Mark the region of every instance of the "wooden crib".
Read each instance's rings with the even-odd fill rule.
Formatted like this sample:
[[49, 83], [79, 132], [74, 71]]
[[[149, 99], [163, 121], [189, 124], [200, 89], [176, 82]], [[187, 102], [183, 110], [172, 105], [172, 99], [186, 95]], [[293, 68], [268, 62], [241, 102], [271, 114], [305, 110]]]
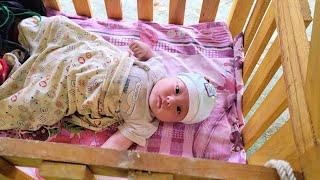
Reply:
[[[298, 179], [320, 179], [320, 74], [318, 70], [320, 66], [320, 2], [316, 0], [313, 29], [311, 43], [308, 42], [305, 30], [312, 20], [307, 0], [248, 0], [234, 0], [227, 21], [233, 36], [244, 30], [245, 59], [243, 70], [243, 79], [248, 85], [243, 96], [243, 112], [246, 116], [277, 70], [282, 66], [284, 71], [282, 76], [277, 82], [245, 126], [242, 132], [246, 149], [250, 148], [261, 135], [279, 116], [288, 107], [290, 112], [290, 119], [255, 152], [248, 158], [248, 165], [236, 164], [221, 161], [168, 156], [159, 154], [112, 150], [75, 145], [4, 138], [0, 138], [0, 177], [11, 179], [32, 179], [14, 166], [38, 167], [42, 176], [46, 178], [87, 179], [94, 179], [94, 175], [125, 177], [141, 179], [201, 179], [205, 178], [224, 179], [279, 179], [275, 169], [263, 167], [264, 163], [271, 159], [282, 159], [291, 163]], [[183, 24], [186, 0], [170, 0], [169, 15], [169, 23], [178, 24]], [[219, 4], [219, 0], [203, 0], [199, 22], [214, 21]], [[137, 0], [138, 19], [153, 21], [153, 0]], [[109, 18], [122, 19], [121, 0], [105, 0], [107, 14]], [[92, 12], [89, 0], [72, 0], [77, 14], [91, 17]], [[262, 62], [249, 83], [248, 80], [275, 30], [279, 34], [265, 55]], [[59, 0], [45, 0], [45, 5], [60, 11], [61, 7]]]

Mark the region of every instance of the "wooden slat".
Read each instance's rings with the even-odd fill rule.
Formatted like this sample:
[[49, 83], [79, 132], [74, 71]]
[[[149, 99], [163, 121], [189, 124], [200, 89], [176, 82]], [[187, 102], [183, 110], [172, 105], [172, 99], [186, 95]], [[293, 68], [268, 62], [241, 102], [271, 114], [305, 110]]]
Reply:
[[62, 11], [61, 10], [60, 0], [44, 0], [44, 3], [45, 7], [48, 7], [58, 11]]
[[122, 19], [122, 13], [121, 0], [104, 0], [105, 2], [106, 9], [108, 18], [115, 19]]
[[56, 162], [44, 161], [42, 165], [41, 165], [39, 169], [41, 177], [42, 177], [46, 179], [71, 179], [78, 180], [76, 179], [83, 180], [89, 180], [94, 179], [93, 175], [86, 165], [75, 164], [61, 163]]
[[304, 154], [308, 148], [310, 148], [315, 145], [316, 141], [309, 113], [304, 91], [304, 86], [307, 74], [307, 65], [309, 45], [306, 34], [302, 15], [300, 11], [300, 6], [298, 0], [278, 0], [274, 3], [277, 26], [281, 48], [282, 62], [288, 95], [288, 102], [294, 135], [295, 140], [299, 154]]
[[319, 59], [320, 55], [320, 2], [316, 0], [315, 10], [311, 40], [310, 49], [308, 58], [307, 73], [305, 89], [306, 98], [309, 109], [311, 121], [313, 128], [315, 140], [317, 145], [316, 145], [309, 149], [303, 154], [301, 156], [302, 163], [304, 171], [304, 176], [308, 179], [320, 179], [320, 146], [319, 147], [320, 141], [320, 108], [320, 78], [319, 80], [320, 75], [319, 71], [320, 63]]
[[128, 179], [137, 180], [148, 180], [152, 179], [159, 180], [172, 180], [174, 179], [174, 175], [172, 174], [153, 173], [150, 173], [138, 171], [134, 171], [129, 173]]
[[278, 81], [274, 87], [272, 89], [266, 98], [262, 103], [248, 122], [244, 127], [242, 132], [245, 146], [245, 150], [246, 149], [250, 148], [253, 144], [261, 135], [276, 119], [285, 109], [287, 106], [287, 97], [285, 89], [287, 89], [286, 88], [283, 76], [278, 80]]
[[93, 174], [97, 174], [106, 176], [119, 177], [128, 177], [128, 170], [126, 169], [114, 168], [103, 166], [94, 166], [88, 165], [89, 169], [91, 170]]
[[246, 116], [252, 107], [272, 78], [280, 66], [281, 65], [280, 54], [280, 46], [279, 41], [280, 40], [276, 39], [270, 48], [264, 59], [260, 65], [252, 79], [244, 92], [243, 97], [243, 114]]
[[227, 23], [232, 34], [234, 36], [242, 32], [242, 30], [245, 24], [247, 18], [250, 12], [250, 10], [254, 2], [254, 0], [233, 0], [232, 6], [228, 16]]
[[299, 154], [297, 153], [292, 131], [291, 124], [290, 120], [289, 120], [274, 134], [255, 152], [248, 158], [248, 162], [249, 164], [260, 165], [264, 165], [268, 160], [273, 159], [279, 159], [284, 160], [289, 162], [290, 164], [294, 169], [294, 170], [301, 171], [301, 167], [299, 161]]
[[266, 10], [271, 0], [258, 0], [255, 5], [251, 16], [245, 29], [244, 38], [244, 45], [245, 51], [247, 50], [254, 36], [259, 25]]
[[26, 158], [20, 157], [18, 158], [14, 157], [10, 157], [2, 156], [4, 159], [12, 164], [19, 166], [34, 167], [38, 167], [42, 164], [42, 160], [40, 159]]
[[169, 13], [169, 23], [171, 24], [175, 24], [182, 25], [184, 21], [184, 17], [185, 9], [186, 0], [170, 0]]
[[80, 15], [90, 17], [92, 16], [92, 12], [89, 0], [73, 0], [73, 3], [77, 14]]
[[214, 21], [218, 8], [220, 0], [203, 0], [202, 5], [199, 21], [200, 23], [203, 22], [209, 22]]
[[[265, 15], [263, 18], [261, 23], [258, 29], [258, 31], [251, 44], [246, 54], [244, 62], [243, 73], [243, 78], [244, 82], [247, 82], [255, 66], [264, 50], [276, 27], [274, 16], [273, 6], [269, 6]], [[272, 1], [271, 4], [273, 3]]]
[[152, 21], [153, 19], [153, 0], [137, 0], [138, 16], [139, 20]]
[[319, 59], [320, 55], [320, 2], [316, 1], [315, 7], [315, 11], [313, 25], [313, 26], [310, 49], [309, 54], [309, 58], [307, 67], [308, 71], [307, 73], [305, 91], [308, 105], [311, 119], [315, 133], [316, 140], [319, 145], [320, 143], [320, 78], [320, 70], [319, 72], [320, 63]]
[[320, 161], [320, 155], [319, 157], [320, 151], [320, 147], [319, 144], [308, 149], [305, 153], [300, 156], [301, 164], [302, 164], [303, 174], [306, 180], [310, 179], [311, 180], [316, 179], [320, 179], [320, 165], [319, 167]]
[[0, 176], [0, 179], [8, 178], [9, 179], [15, 179], [28, 180], [32, 180], [33, 178], [23, 172], [15, 167], [15, 166], [1, 158], [0, 159], [0, 173], [3, 177]]
[[237, 179], [240, 177], [247, 179], [259, 177], [262, 179], [277, 179], [278, 177], [275, 169], [258, 166], [242, 164], [230, 163], [222, 161], [178, 157], [152, 153], [147, 153], [127, 151], [120, 151], [76, 145], [25, 140], [5, 138], [0, 138], [0, 145], [1, 147], [0, 156], [7, 156], [18, 158], [22, 157], [36, 159], [41, 159], [49, 161], [64, 162], [97, 166], [103, 166], [124, 169], [129, 169], [174, 174], [177, 176], [183, 175], [195, 177], [226, 179]]

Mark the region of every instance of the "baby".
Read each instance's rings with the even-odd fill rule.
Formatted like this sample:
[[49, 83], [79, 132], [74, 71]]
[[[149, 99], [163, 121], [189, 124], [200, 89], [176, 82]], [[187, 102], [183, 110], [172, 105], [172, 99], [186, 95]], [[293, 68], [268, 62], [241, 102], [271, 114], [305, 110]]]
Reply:
[[64, 118], [73, 123], [89, 129], [100, 131], [114, 123], [120, 123], [118, 131], [107, 140], [101, 147], [122, 150], [127, 149], [134, 143], [144, 146], [147, 140], [157, 129], [159, 121], [168, 122], [179, 122], [190, 124], [199, 122], [208, 117], [215, 103], [215, 89], [208, 79], [197, 73], [182, 73], [174, 77], [166, 77], [165, 68], [147, 45], [139, 41], [134, 41], [128, 45], [135, 57], [129, 57], [127, 53], [114, 46], [95, 34], [86, 31], [76, 24], [64, 17], [42, 17], [41, 21], [35, 18], [29, 18], [22, 21], [19, 25], [19, 42], [30, 50], [31, 57], [20, 67], [16, 66], [12, 62], [18, 61], [14, 54], [8, 53], [3, 57], [14, 70], [12, 69], [8, 78], [0, 87], [0, 130], [17, 128], [24, 130], [35, 130], [44, 125], [52, 125]]
[[[180, 75], [172, 77], [162, 77], [151, 87], [150, 94], [147, 93], [147, 98], [148, 109], [153, 117], [160, 121], [167, 122], [180, 122], [190, 124], [200, 122], [208, 117], [215, 103], [215, 90], [207, 77], [203, 77], [201, 74], [195, 73], [181, 73]], [[137, 139], [130, 138], [130, 134], [127, 134], [127, 129], [122, 129], [120, 125], [119, 131], [114, 134], [102, 145], [102, 147], [122, 150], [130, 147], [133, 142], [143, 145], [145, 144], [145, 140], [138, 142]], [[158, 61], [153, 58], [154, 54], [151, 49], [148, 45], [147, 45], [139, 41], [133, 41], [129, 46], [136, 58], [141, 61]], [[136, 129], [132, 129], [132, 131], [144, 131], [138, 133], [146, 139], [148, 138], [156, 131], [158, 122], [153, 120], [153, 125], [145, 126], [148, 122], [143, 125], [149, 129], [141, 129], [137, 125]], [[149, 115], [145, 115], [140, 118], [147, 118]], [[161, 64], [157, 65], [161, 67]]]

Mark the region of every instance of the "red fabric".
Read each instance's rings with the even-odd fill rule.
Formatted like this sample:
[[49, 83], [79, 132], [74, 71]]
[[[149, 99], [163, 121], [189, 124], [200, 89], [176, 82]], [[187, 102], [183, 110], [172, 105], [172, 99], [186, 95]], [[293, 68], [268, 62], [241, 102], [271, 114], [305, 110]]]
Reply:
[[9, 66], [6, 61], [5, 59], [0, 59], [0, 84], [1, 84], [6, 80], [9, 73]]

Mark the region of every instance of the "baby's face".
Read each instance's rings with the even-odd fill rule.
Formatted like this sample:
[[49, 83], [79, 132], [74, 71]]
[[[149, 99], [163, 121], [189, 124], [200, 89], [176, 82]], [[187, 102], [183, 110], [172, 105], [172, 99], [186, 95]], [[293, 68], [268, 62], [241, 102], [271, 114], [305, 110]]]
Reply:
[[149, 106], [151, 110], [157, 118], [158, 120], [166, 122], [178, 122], [184, 119], [188, 112], [189, 108], [189, 98], [188, 91], [184, 83], [179, 79], [175, 77], [170, 77], [168, 78], [164, 78], [157, 82], [151, 91], [149, 98]]

